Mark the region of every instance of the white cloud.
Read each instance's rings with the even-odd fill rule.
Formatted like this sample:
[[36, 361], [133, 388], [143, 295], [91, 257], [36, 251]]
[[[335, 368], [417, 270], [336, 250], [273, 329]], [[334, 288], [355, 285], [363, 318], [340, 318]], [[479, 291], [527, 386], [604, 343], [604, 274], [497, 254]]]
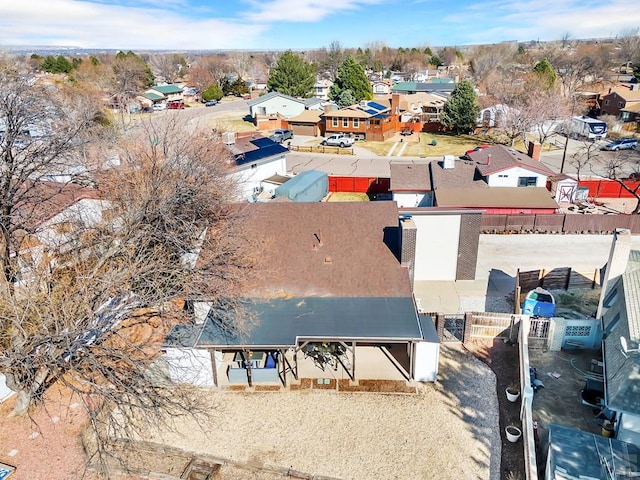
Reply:
[[219, 49], [248, 48], [259, 44], [258, 37], [268, 28], [263, 25], [251, 25], [231, 19], [211, 19], [204, 17], [190, 17], [171, 10], [90, 3], [73, 0], [29, 0], [22, 4], [0, 5], [0, 43], [5, 45], [26, 44], [67, 45], [92, 48], [196, 49]]
[[[250, 0], [251, 11], [247, 12], [245, 16], [248, 20], [256, 22], [314, 22], [323, 20], [332, 15], [340, 15], [341, 12], [357, 10], [372, 5], [385, 2], [382, 0], [344, 0], [340, 1], [324, 0]], [[389, 3], [387, 0], [387, 7]]]
[[614, 36], [624, 31], [640, 26], [640, 3], [635, 0], [614, 0], [605, 2], [541, 0], [535, 3], [535, 9], [530, 1], [520, 1], [496, 0], [472, 5], [457, 13], [444, 18], [445, 23], [472, 24], [476, 27], [463, 36], [469, 41], [463, 43], [491, 43], [503, 40], [550, 40], [559, 39], [568, 32], [572, 38], [597, 38]]

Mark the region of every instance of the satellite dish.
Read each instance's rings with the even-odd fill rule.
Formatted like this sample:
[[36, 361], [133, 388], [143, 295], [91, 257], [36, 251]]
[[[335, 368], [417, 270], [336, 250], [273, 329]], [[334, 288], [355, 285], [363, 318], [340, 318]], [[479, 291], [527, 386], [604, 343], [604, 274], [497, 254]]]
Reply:
[[628, 357], [627, 353], [635, 353], [640, 352], [640, 348], [633, 349], [629, 349], [627, 341], [625, 337], [621, 335], [620, 340], [620, 341], [622, 349], [621, 351], [625, 357], [625, 358]]

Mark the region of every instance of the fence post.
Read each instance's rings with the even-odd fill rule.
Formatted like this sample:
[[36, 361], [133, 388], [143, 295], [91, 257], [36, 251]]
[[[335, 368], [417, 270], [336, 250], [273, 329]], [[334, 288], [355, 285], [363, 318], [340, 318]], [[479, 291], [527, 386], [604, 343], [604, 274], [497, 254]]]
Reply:
[[569, 266], [565, 282], [565, 286], [564, 287], [565, 291], [568, 290], [570, 283], [571, 276], [572, 270]]
[[514, 304], [514, 308], [513, 313], [516, 314], [520, 314], [520, 298], [521, 294], [520, 279], [520, 272], [519, 267], [517, 270], [515, 283], [513, 303]]
[[441, 343], [444, 337], [444, 314], [442, 313], [437, 313], [436, 316], [436, 328], [438, 337]]
[[471, 339], [471, 324], [473, 316], [470, 312], [468, 312], [464, 314], [463, 337], [463, 345], [468, 343]]

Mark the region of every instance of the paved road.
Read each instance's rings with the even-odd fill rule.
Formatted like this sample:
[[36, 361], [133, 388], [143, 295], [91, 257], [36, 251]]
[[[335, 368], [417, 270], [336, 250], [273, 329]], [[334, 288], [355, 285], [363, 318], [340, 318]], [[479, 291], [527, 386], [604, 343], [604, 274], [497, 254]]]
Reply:
[[[307, 170], [319, 170], [335, 175], [344, 175], [382, 177], [390, 177], [390, 163], [395, 162], [408, 162], [423, 163], [435, 160], [440, 160], [442, 156], [432, 157], [379, 156], [364, 149], [356, 146], [354, 150], [354, 155], [337, 155], [327, 154], [290, 152], [287, 156], [287, 170], [291, 173], [296, 173]], [[591, 167], [583, 170], [580, 176], [606, 175], [606, 163], [613, 158], [622, 158], [627, 160], [626, 172], [629, 173], [640, 167], [640, 150], [631, 151], [613, 152], [601, 151], [598, 147], [595, 151], [596, 156]], [[556, 172], [560, 173], [566, 138], [561, 136], [556, 136], [555, 141], [563, 147], [549, 152], [543, 152], [541, 162]], [[573, 158], [585, 150], [586, 143], [578, 140], [569, 139], [565, 159], [563, 171], [568, 174], [576, 175], [577, 173]], [[313, 138], [296, 136], [292, 142], [293, 145], [301, 145]]]
[[[611, 160], [622, 161], [625, 165], [623, 171], [628, 174], [636, 170], [640, 165], [640, 150], [629, 150], [614, 152], [600, 150], [601, 146], [607, 143], [607, 141], [600, 141], [595, 144], [595, 149], [593, 149], [591, 154], [593, 159], [590, 166], [583, 168], [580, 173], [580, 177], [607, 176], [607, 165]], [[587, 147], [594, 144], [585, 141], [569, 139], [567, 145], [567, 150], [564, 165], [563, 172], [572, 175], [577, 175], [577, 169], [574, 159], [577, 154], [583, 158], [586, 156]], [[541, 160], [543, 163], [556, 172], [561, 171], [564, 148], [549, 152], [543, 152]], [[556, 135], [552, 139], [564, 147], [564, 143], [567, 141], [566, 137]]]

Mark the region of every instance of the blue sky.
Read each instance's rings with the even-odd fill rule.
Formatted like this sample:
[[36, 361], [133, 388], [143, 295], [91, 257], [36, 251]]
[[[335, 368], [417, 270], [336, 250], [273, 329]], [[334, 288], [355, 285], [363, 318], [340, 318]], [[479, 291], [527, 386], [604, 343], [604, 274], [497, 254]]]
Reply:
[[356, 47], [381, 42], [391, 47], [407, 47], [480, 44], [514, 40], [522, 41], [559, 39], [568, 32], [573, 39], [615, 36], [640, 27], [640, 0], [485, 0], [474, 2], [459, 0], [104, 0], [0, 0], [0, 47], [14, 45], [47, 45], [121, 49], [307, 49], [328, 46], [333, 40], [345, 47]]

